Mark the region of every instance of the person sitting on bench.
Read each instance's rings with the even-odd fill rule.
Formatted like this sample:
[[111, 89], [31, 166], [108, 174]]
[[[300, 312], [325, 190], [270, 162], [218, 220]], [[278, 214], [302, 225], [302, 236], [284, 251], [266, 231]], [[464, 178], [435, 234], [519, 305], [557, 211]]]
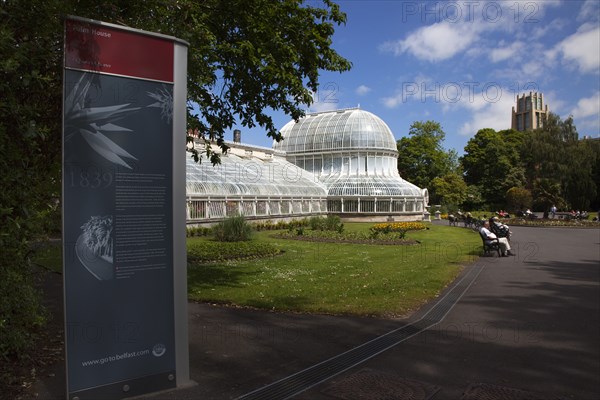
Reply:
[[506, 238], [510, 241], [512, 232], [508, 226], [499, 221], [498, 217], [494, 216], [494, 217], [490, 218], [489, 223], [490, 221], [490, 228], [491, 232], [495, 233], [499, 238], [505, 237]]
[[497, 235], [490, 231], [490, 224], [488, 220], [485, 220], [484, 224], [480, 230], [481, 235], [490, 240], [494, 239], [498, 239], [502, 256], [507, 257], [505, 256], [510, 256], [515, 255], [511, 251], [510, 242], [504, 237], [498, 238]]

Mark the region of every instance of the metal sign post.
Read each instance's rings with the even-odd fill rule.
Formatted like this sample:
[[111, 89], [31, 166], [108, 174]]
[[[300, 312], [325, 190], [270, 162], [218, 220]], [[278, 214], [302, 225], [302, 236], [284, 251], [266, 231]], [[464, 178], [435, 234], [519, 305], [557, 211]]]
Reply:
[[77, 17], [69, 17], [65, 23], [65, 45], [63, 117], [63, 242], [67, 387], [68, 399], [105, 398], [121, 398], [189, 385], [189, 369], [187, 325], [187, 289], [185, 231], [185, 144], [187, 43], [175, 38]]

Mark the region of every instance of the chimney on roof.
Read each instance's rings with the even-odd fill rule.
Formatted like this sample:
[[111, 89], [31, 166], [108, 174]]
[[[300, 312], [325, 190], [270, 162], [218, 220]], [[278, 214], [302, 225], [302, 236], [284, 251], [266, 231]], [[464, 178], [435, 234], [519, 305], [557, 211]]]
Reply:
[[235, 129], [233, 132], [233, 139], [234, 143], [241, 143], [241, 131], [239, 129]]

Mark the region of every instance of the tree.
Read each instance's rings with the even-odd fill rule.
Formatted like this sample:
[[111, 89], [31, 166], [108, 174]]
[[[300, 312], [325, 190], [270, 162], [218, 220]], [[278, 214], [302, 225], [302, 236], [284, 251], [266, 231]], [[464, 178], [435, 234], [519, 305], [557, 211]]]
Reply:
[[432, 186], [441, 204], [448, 206], [460, 206], [467, 198], [467, 186], [462, 177], [456, 173], [451, 173], [441, 177], [437, 177], [432, 180]]
[[524, 133], [513, 130], [506, 130], [497, 132], [489, 128], [479, 130], [475, 136], [469, 140], [464, 149], [465, 153], [460, 161], [465, 173], [465, 182], [470, 185], [477, 185], [480, 189], [484, 201], [490, 208], [502, 208], [506, 191], [512, 187], [525, 185], [525, 172], [520, 159], [520, 152], [523, 145]]
[[[456, 152], [452, 150], [447, 151], [443, 148], [442, 144], [445, 138], [445, 133], [439, 123], [431, 120], [426, 122], [418, 121], [414, 122], [411, 126], [409, 132], [410, 137], [403, 137], [397, 143], [397, 148], [399, 153], [398, 162], [398, 169], [401, 177], [422, 188], [426, 188], [433, 189], [431, 185], [434, 178], [446, 175], [457, 171], [458, 165]], [[435, 192], [431, 190], [430, 195], [435, 199]]]
[[[224, 149], [223, 134], [237, 122], [248, 127], [259, 125], [274, 139], [282, 138], [266, 110], [282, 110], [296, 120], [303, 115], [302, 106], [312, 101], [311, 93], [318, 90], [319, 71], [347, 71], [352, 65], [332, 48], [333, 27], [345, 23], [345, 15], [331, 0], [323, 0], [322, 8], [299, 0], [143, 0], [108, 0], [100, 2], [72, 0], [54, 0], [36, 1], [2, 0], [0, 4], [0, 134], [0, 247], [2, 251], [0, 271], [0, 298], [9, 297], [15, 301], [0, 303], [0, 335], [2, 339], [0, 357], [17, 354], [29, 344], [27, 340], [40, 315], [39, 308], [31, 299], [27, 257], [29, 242], [37, 235], [44, 216], [56, 209], [60, 191], [63, 17], [70, 14], [175, 36], [189, 42], [188, 79], [188, 127], [207, 139], [213, 140]], [[24, 340], [16, 346], [4, 340], [6, 332]], [[214, 162], [218, 162], [218, 154], [208, 146], [204, 153]], [[19, 299], [32, 306], [19, 308]], [[10, 297], [12, 293], [25, 297]]]
[[594, 158], [594, 160], [591, 173], [592, 181], [596, 183], [596, 196], [592, 200], [590, 205], [590, 209], [596, 211], [600, 210], [600, 150], [600, 139], [584, 139], [584, 143], [590, 148]]
[[569, 167], [566, 173], [563, 177], [562, 183], [565, 197], [572, 208], [578, 210], [588, 210], [597, 195], [599, 181], [594, 179], [593, 171], [598, 153], [594, 154], [594, 148], [586, 141], [576, 141], [568, 150]]
[[540, 178], [534, 181], [532, 193], [534, 200], [533, 205], [534, 209], [548, 210], [554, 205], [559, 209], [564, 209], [569, 206], [561, 194], [561, 188], [559, 183], [549, 179]]
[[513, 187], [507, 191], [506, 196], [506, 201], [508, 209], [512, 211], [522, 211], [528, 209], [532, 207], [533, 198], [531, 192], [525, 188], [517, 187]]
[[462, 207], [466, 210], [474, 210], [481, 209], [484, 203], [480, 187], [476, 185], [467, 185], [466, 198], [462, 203]]
[[543, 128], [535, 130], [528, 135], [524, 143], [522, 157], [526, 169], [526, 173], [529, 184], [533, 191], [536, 205], [547, 210], [553, 203], [563, 204], [563, 207], [586, 210], [598, 195], [597, 180], [595, 176], [595, 168], [597, 164], [598, 148], [593, 142], [580, 141], [572, 116], [563, 121], [557, 114], [549, 113], [546, 123]]

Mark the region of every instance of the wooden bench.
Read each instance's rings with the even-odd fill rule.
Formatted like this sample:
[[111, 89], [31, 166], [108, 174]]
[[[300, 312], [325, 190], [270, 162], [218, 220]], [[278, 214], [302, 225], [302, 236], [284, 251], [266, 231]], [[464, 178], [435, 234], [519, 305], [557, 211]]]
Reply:
[[491, 254], [492, 250], [497, 252], [499, 257], [501, 256], [500, 244], [498, 239], [487, 239], [485, 235], [480, 231], [479, 233], [482, 240], [484, 255]]
[[510, 231], [506, 225], [501, 226], [498, 224], [492, 219], [489, 220], [490, 224], [490, 231], [494, 233], [499, 238], [503, 237], [507, 238], [508, 241], [510, 241], [511, 232]]

